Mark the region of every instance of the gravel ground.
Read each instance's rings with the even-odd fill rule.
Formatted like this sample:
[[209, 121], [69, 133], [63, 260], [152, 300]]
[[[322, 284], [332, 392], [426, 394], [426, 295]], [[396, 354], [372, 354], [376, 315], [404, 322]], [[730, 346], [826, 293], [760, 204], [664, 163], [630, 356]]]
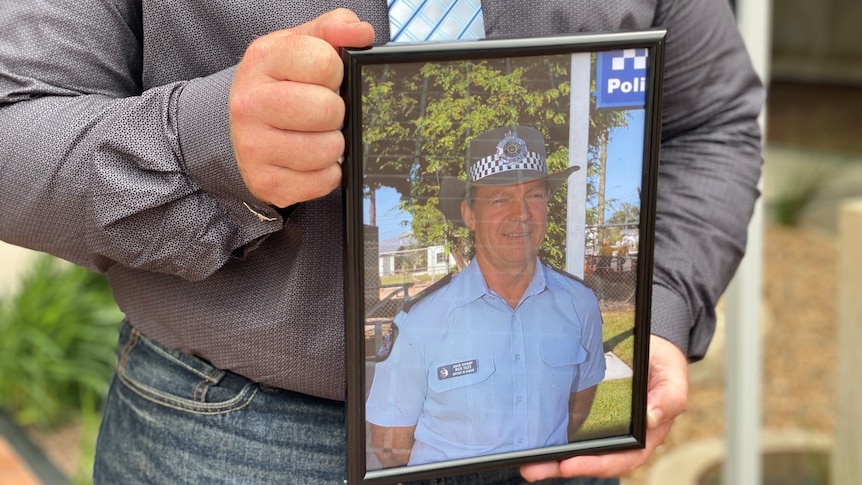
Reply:
[[[797, 430], [831, 435], [834, 427], [835, 381], [835, 305], [836, 283], [834, 277], [837, 259], [834, 236], [815, 229], [768, 227], [764, 239], [764, 303], [762, 405], [763, 428], [771, 430]], [[643, 468], [637, 471], [626, 481], [626, 485], [642, 485], [651, 465], [669, 452], [692, 441], [724, 436], [724, 387], [722, 355], [709, 354], [706, 361], [691, 366], [691, 384], [687, 412], [678, 418], [666, 442]]]

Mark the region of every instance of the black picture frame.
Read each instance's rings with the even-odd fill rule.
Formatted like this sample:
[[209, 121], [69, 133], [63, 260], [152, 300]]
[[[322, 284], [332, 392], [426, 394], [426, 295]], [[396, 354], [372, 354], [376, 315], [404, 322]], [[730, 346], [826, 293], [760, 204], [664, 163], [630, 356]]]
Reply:
[[[539, 38], [415, 44], [389, 44], [363, 49], [342, 49], [346, 75], [341, 89], [347, 108], [344, 130], [347, 145], [344, 165], [348, 476], [349, 484], [378, 484], [445, 476], [645, 446], [648, 348], [665, 31], [649, 30]], [[544, 400], [545, 392], [527, 391], [527, 417], [552, 415], [555, 421], [537, 427], [556, 431], [527, 438], [543, 444], [516, 450], [515, 442], [496, 443], [496, 435], [514, 436], [507, 423], [516, 421], [494, 406], [473, 403], [495, 393], [465, 391], [457, 398], [472, 403], [464, 414], [447, 414], [450, 389], [440, 383], [501, 380], [511, 362], [498, 356], [435, 357], [451, 350], [446, 338], [463, 340], [463, 322], [446, 310], [441, 290], [455, 281], [443, 276], [466, 266], [477, 250], [469, 232], [440, 207], [453, 207], [445, 187], [465, 178], [466, 153], [479, 133], [492, 128], [511, 128], [505, 136], [525, 146], [522, 126], [537, 129], [545, 146], [541, 158], [549, 173], [573, 170], [560, 190], [549, 194], [544, 245], [538, 251], [540, 267], [562, 269], [563, 279], [590, 289], [601, 316], [601, 356], [597, 352], [595, 317], [579, 320], [579, 343], [590, 347], [583, 362], [566, 371], [564, 384], [573, 386], [591, 376], [604, 358], [605, 376], [597, 386], [590, 413], [576, 434], [566, 430], [560, 443], [560, 427], [575, 422], [572, 401], [580, 387], [559, 392], [563, 411]], [[505, 382], [546, 382], [546, 367], [554, 338], [545, 335], [526, 374]], [[434, 315], [439, 305], [441, 323], [439, 340], [434, 326], [420, 315]], [[499, 394], [506, 410], [524, 388], [509, 396], [504, 388]], [[415, 407], [421, 391], [438, 399]], [[398, 381], [410, 368], [423, 379]], [[541, 340], [545, 331], [528, 322], [531, 334]], [[401, 439], [415, 440], [409, 450], [397, 451]], [[486, 377], [489, 358], [498, 376]], [[421, 353], [425, 367], [410, 364]], [[576, 359], [564, 345], [566, 363]], [[471, 343], [469, 348], [480, 353], [483, 343]], [[591, 312], [574, 310], [579, 319]], [[401, 464], [407, 455], [416, 463]], [[369, 410], [377, 423], [368, 422]]]

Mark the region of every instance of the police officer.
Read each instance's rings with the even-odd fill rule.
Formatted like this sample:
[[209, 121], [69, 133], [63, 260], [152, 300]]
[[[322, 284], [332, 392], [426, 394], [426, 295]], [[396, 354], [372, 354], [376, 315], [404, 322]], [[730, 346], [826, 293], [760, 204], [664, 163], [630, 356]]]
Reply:
[[604, 378], [605, 366], [601, 337], [601, 316], [595, 296], [580, 280], [542, 264], [536, 256], [546, 234], [549, 198], [578, 166], [553, 174], [548, 173], [544, 140], [538, 129], [519, 126], [496, 129], [479, 135], [470, 144], [466, 183], [447, 178], [441, 186], [441, 210], [451, 221], [468, 226], [474, 233], [476, 256], [464, 270], [433, 285], [395, 317], [400, 332], [388, 358], [377, 365], [365, 413], [372, 433], [370, 446], [384, 467], [426, 463], [562, 444], [581, 426], [591, 407], [597, 384]]

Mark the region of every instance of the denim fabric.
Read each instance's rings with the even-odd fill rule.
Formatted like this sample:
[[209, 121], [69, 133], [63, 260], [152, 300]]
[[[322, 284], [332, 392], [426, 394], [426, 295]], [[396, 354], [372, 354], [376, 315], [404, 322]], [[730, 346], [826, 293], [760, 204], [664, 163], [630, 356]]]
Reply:
[[[121, 329], [117, 369], [110, 390], [98, 439], [94, 477], [94, 485], [171, 484], [320, 484], [341, 485], [345, 482], [346, 456], [345, 415], [344, 404], [259, 385], [235, 374], [219, 370], [200, 359], [167, 349], [151, 341], [126, 324]], [[515, 469], [420, 482], [470, 485], [524, 483]], [[580, 479], [546, 482], [577, 485], [617, 485], [617, 480]]]

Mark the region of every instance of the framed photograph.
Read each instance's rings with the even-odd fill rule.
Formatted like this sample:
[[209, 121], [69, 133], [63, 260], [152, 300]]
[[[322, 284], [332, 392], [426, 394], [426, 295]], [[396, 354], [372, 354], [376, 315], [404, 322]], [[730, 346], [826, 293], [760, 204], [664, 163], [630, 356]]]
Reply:
[[590, 453], [644, 447], [648, 349], [664, 39], [664, 30], [542, 38], [423, 44], [390, 44], [363, 49], [344, 49], [345, 77], [341, 92], [347, 103], [345, 180], [346, 242], [346, 306], [348, 474], [350, 484], [389, 483], [454, 475]]

